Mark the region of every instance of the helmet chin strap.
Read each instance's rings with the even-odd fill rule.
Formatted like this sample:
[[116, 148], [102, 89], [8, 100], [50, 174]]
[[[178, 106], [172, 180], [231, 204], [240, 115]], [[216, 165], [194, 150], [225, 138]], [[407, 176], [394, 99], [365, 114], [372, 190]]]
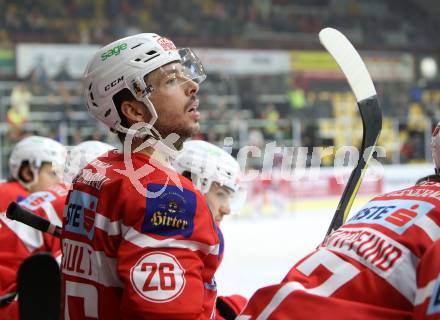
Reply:
[[[152, 156], [158, 159], [161, 159], [171, 166], [171, 162], [176, 158], [179, 152], [174, 146], [181, 136], [173, 132], [164, 138], [154, 126], [155, 122], [157, 121], [158, 117], [155, 107], [148, 97], [153, 92], [153, 88], [149, 88], [139, 79], [135, 79], [133, 82], [141, 89], [136, 99], [144, 103], [145, 106], [150, 113], [152, 118], [148, 123], [142, 122], [135, 123], [129, 128], [124, 127], [119, 123], [116, 130], [127, 134], [124, 144], [124, 149], [129, 151], [133, 138], [147, 139], [143, 143], [134, 150], [134, 152], [148, 148], [152, 148], [154, 150]], [[126, 143], [129, 136], [129, 140], [130, 146]]]
[[[120, 126], [120, 131], [126, 133], [127, 135], [124, 142], [124, 150], [129, 150], [129, 152], [137, 152], [149, 148], [153, 150], [151, 154], [152, 157], [165, 163], [171, 166], [171, 162], [176, 158], [179, 152], [174, 146], [180, 137], [177, 133], [170, 133], [167, 137], [163, 138], [157, 130], [150, 124], [138, 122], [129, 128], [130, 129]], [[132, 150], [132, 142], [134, 138], [145, 139], [135, 150]]]

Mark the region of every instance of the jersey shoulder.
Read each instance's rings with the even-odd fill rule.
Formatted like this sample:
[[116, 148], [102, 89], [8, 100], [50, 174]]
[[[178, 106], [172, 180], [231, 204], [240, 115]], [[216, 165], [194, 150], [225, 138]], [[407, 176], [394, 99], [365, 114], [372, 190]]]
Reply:
[[15, 181], [9, 181], [0, 184], [0, 211], [4, 211], [8, 208], [9, 203], [14, 201], [17, 202], [21, 201], [27, 197], [29, 193], [19, 182]]

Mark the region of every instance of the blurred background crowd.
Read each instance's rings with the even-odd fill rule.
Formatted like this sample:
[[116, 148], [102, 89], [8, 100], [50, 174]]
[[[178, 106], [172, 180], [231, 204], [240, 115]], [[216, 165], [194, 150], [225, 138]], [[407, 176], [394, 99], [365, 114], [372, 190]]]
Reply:
[[[330, 146], [359, 145], [362, 134], [361, 124], [354, 98], [345, 79], [334, 62], [319, 43], [318, 32], [327, 25], [341, 30], [360, 51], [372, 75], [384, 113], [384, 125], [380, 143], [387, 151], [384, 162], [393, 164], [431, 161], [427, 146], [433, 125], [440, 120], [440, 77], [436, 70], [440, 59], [440, 43], [436, 38], [440, 25], [440, 7], [436, 0], [226, 0], [222, 1], [206, 0], [129, 0], [125, 1], [107, 0], [88, 1], [84, 0], [59, 1], [23, 0], [16, 2], [0, 0], [0, 96], [0, 166], [4, 176], [10, 149], [20, 138], [31, 133], [53, 137], [66, 144], [75, 144], [88, 138], [116, 144], [117, 139], [89, 117], [82, 103], [80, 78], [89, 57], [100, 46], [121, 37], [142, 32], [155, 32], [170, 38], [179, 46], [191, 46], [200, 56], [209, 74], [200, 91], [202, 125], [201, 138], [223, 146], [225, 137], [232, 137], [234, 153], [244, 145], [264, 146], [266, 142], [275, 141], [278, 146]], [[324, 165], [333, 165], [333, 156], [324, 159]], [[261, 166], [261, 159], [254, 159], [252, 166]]]

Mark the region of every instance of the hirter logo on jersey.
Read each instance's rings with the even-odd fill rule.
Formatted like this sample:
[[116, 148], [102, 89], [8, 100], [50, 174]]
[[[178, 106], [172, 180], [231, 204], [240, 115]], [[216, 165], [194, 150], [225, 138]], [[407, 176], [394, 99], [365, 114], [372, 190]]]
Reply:
[[176, 50], [174, 43], [170, 40], [166, 38], [162, 37], [157, 40], [157, 41], [165, 51]]
[[152, 233], [164, 236], [170, 236], [181, 235], [185, 237], [191, 237], [194, 226], [194, 220], [196, 209], [196, 197], [194, 192], [183, 188], [181, 191], [178, 186], [157, 184], [148, 184], [146, 192], [154, 194], [161, 190], [161, 196], [146, 199], [146, 212], [142, 228], [142, 232], [148, 233]]
[[78, 234], [85, 236], [91, 240], [94, 234], [94, 226], [96, 211], [97, 202], [97, 198], [87, 193], [76, 190], [73, 190], [69, 197], [69, 200], [65, 207], [64, 222], [66, 231], [72, 232]]

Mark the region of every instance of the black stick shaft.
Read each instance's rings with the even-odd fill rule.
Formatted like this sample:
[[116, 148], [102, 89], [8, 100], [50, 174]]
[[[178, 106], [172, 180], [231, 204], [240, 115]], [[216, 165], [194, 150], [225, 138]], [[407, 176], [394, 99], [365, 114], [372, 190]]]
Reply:
[[29, 211], [23, 208], [15, 202], [11, 202], [7, 209], [6, 214], [8, 218], [14, 220], [19, 221], [27, 225], [43, 232], [46, 232], [56, 237], [61, 237], [61, 228], [53, 224], [48, 220], [36, 215]]

